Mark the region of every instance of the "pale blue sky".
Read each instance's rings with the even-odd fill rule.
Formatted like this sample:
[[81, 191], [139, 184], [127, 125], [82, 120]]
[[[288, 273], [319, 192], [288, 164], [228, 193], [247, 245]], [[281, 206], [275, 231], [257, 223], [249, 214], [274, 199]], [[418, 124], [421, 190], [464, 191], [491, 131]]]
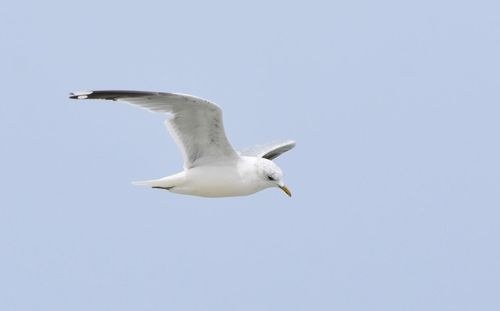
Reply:
[[[499, 138], [500, 6], [494, 1], [361, 1], [305, 1], [301, 3], [256, 1], [246, 3], [215, 1], [101, 2], [11, 1], [0, 4], [0, 83], [3, 97], [0, 106], [1, 177], [0, 184], [0, 310], [440, 310], [500, 310], [500, 268], [500, 157]], [[135, 187], [129, 182], [176, 173], [182, 166], [180, 154], [163, 126], [163, 117], [130, 106], [98, 101], [76, 102], [66, 98], [70, 91], [91, 89], [132, 89], [189, 93], [215, 101], [224, 109], [226, 131], [237, 148], [278, 139], [295, 138], [298, 147], [277, 160], [294, 195], [291, 200], [275, 188], [247, 197], [220, 199], [204, 199]]]

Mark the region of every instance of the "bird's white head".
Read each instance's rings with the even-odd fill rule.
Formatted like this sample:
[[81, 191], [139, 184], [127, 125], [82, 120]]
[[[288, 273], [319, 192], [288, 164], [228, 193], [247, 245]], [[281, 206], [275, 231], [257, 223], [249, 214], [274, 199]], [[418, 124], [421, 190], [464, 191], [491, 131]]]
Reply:
[[292, 196], [290, 191], [284, 183], [282, 170], [273, 162], [269, 160], [264, 158], [260, 158], [256, 163], [258, 175], [259, 179], [268, 187], [278, 187], [281, 189], [290, 197]]

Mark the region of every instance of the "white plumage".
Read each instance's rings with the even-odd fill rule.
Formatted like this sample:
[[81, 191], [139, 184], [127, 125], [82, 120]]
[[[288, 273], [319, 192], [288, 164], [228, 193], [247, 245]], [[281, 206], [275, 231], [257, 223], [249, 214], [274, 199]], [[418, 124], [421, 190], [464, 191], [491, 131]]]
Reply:
[[141, 185], [164, 189], [177, 193], [209, 197], [235, 196], [251, 194], [269, 187], [279, 187], [291, 197], [290, 192], [283, 182], [281, 169], [270, 160], [291, 149], [295, 146], [295, 142], [289, 140], [275, 143], [257, 146], [243, 151], [239, 153], [235, 151], [226, 137], [223, 124], [222, 111], [218, 106], [206, 100], [189, 95], [169, 93], [134, 91], [91, 91], [70, 93], [70, 99], [102, 99], [126, 102], [156, 112], [168, 114], [173, 116], [165, 122], [168, 130], [175, 140], [184, 156], [184, 171], [164, 178], [135, 183]]

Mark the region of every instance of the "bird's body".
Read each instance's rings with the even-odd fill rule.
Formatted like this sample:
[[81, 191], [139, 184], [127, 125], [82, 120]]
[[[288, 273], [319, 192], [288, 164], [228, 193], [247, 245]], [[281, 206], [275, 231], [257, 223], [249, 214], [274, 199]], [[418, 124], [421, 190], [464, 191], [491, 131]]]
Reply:
[[173, 118], [169, 119], [166, 123], [168, 129], [176, 141], [184, 155], [184, 171], [159, 179], [138, 182], [134, 184], [168, 190], [175, 193], [206, 197], [220, 197], [249, 195], [269, 187], [279, 187], [291, 197], [290, 192], [283, 182], [281, 169], [271, 160], [295, 146], [294, 141], [289, 141], [259, 146], [240, 152], [234, 150], [225, 136], [222, 119], [222, 110], [214, 104], [202, 99], [188, 95], [168, 93], [125, 91], [93, 91], [74, 93], [69, 97], [75, 99], [103, 99], [123, 101], [146, 108], [153, 111], [172, 114]]
[[167, 177], [155, 180], [140, 182], [136, 182], [136, 184], [150, 186], [154, 188], [165, 189], [175, 193], [207, 197], [243, 196], [252, 194], [268, 187], [266, 182], [258, 183], [254, 182], [258, 179], [256, 167], [258, 162], [269, 160], [243, 156], [233, 162], [225, 163], [215, 163], [189, 169]]

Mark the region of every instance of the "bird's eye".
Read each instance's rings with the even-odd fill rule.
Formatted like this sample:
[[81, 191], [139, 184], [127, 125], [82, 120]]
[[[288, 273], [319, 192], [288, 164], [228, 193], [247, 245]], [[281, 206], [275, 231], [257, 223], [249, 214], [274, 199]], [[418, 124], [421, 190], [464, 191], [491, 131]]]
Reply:
[[275, 180], [272, 176], [267, 176], [268, 180], [272, 181], [276, 181]]

